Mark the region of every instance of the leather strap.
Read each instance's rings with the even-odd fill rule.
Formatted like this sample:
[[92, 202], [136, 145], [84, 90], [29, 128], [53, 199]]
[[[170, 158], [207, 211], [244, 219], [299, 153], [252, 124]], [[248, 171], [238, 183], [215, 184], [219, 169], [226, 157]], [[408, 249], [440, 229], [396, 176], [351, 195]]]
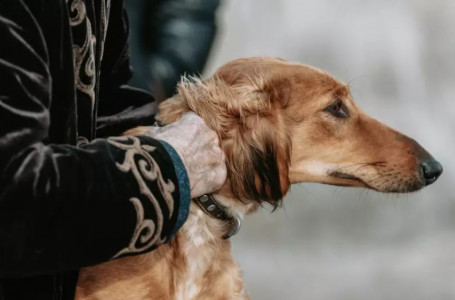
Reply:
[[226, 213], [226, 208], [219, 204], [212, 195], [203, 195], [199, 197], [194, 199], [193, 199], [200, 208], [208, 215], [216, 219], [222, 220], [230, 223], [231, 227], [229, 232], [223, 236], [224, 239], [228, 239], [234, 235], [239, 231], [241, 224], [240, 218], [231, 216]]
[[194, 200], [203, 211], [207, 214], [217, 219], [219, 219], [225, 221], [229, 221], [234, 218], [233, 217], [228, 215], [225, 210], [225, 208], [220, 205], [213, 197], [212, 195], [203, 195], [199, 197], [194, 199]]

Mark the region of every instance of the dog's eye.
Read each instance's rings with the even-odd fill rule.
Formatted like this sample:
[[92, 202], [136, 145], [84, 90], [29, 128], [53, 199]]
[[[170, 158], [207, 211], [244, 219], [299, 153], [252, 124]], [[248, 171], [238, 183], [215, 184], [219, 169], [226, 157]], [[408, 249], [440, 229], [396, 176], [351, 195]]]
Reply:
[[336, 117], [343, 118], [348, 118], [349, 116], [347, 110], [341, 102], [337, 102], [339, 103], [329, 105], [324, 111], [328, 112], [334, 116]]

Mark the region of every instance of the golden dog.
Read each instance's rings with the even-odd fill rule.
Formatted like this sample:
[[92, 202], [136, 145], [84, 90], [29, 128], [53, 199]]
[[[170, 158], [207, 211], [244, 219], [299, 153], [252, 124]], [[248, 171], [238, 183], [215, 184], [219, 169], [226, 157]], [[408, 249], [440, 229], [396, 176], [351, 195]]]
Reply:
[[[412, 192], [434, 182], [442, 172], [442, 167], [416, 142], [370, 117], [358, 108], [351, 96], [348, 87], [325, 72], [311, 67], [274, 58], [245, 58], [228, 63], [207, 80], [183, 79], [178, 88], [178, 94], [159, 105], [159, 121], [164, 124], [176, 121], [186, 112], [193, 111], [203, 118], [209, 127], [217, 132], [226, 155], [228, 178], [225, 185], [213, 196], [228, 216], [236, 218], [255, 211], [264, 201], [276, 206], [286, 193], [292, 183], [315, 182], [335, 185], [364, 187], [383, 192]], [[241, 272], [231, 254], [229, 241], [222, 237], [232, 228], [232, 223], [215, 218], [192, 202], [188, 219], [172, 241], [151, 252], [137, 256], [123, 258], [81, 270], [75, 299], [156, 299], [179, 300], [250, 299], [243, 288]], [[146, 128], [137, 128], [129, 134], [142, 134]]]

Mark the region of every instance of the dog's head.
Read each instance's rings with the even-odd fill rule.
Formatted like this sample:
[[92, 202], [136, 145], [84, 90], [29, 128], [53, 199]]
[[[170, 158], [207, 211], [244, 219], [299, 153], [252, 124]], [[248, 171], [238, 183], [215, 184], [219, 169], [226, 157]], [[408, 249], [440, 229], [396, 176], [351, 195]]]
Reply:
[[273, 58], [248, 58], [236, 60], [225, 65], [207, 80], [183, 79], [178, 88], [178, 94], [160, 105], [159, 120], [165, 124], [178, 120], [183, 113], [191, 110], [201, 116], [209, 126], [218, 133], [226, 156], [228, 171], [228, 180], [221, 192], [244, 201], [265, 201], [275, 204], [286, 194], [291, 183], [304, 182], [316, 182], [336, 185], [365, 187], [384, 192], [407, 192], [414, 191], [434, 182], [442, 172], [442, 167], [416, 142], [370, 117], [358, 108], [351, 96], [348, 87], [323, 71], [307, 66]]

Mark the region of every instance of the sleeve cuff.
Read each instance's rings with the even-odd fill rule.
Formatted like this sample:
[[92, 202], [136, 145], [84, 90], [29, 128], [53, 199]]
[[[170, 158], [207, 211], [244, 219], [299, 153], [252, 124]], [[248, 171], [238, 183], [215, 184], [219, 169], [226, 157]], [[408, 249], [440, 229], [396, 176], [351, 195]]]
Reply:
[[190, 184], [188, 175], [182, 160], [173, 147], [166, 142], [161, 140], [159, 141], [163, 146], [169, 154], [173, 162], [178, 181], [180, 199], [177, 220], [176, 224], [169, 238], [171, 240], [184, 223], [188, 217], [191, 198], [190, 191]]

